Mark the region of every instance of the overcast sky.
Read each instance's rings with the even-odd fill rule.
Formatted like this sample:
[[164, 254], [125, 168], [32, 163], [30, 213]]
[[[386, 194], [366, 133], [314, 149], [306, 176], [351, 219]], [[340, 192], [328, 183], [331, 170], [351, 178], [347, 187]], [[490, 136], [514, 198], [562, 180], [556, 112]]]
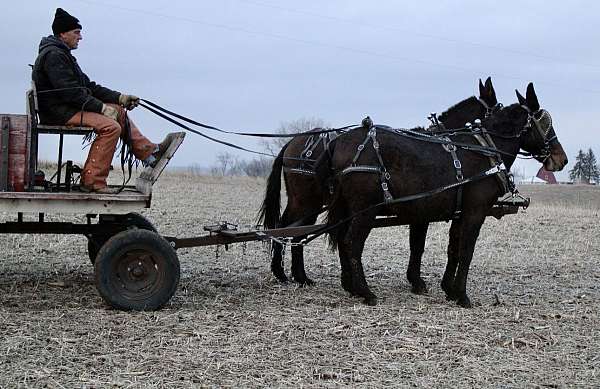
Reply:
[[[600, 155], [598, 113], [600, 106], [600, 60], [598, 20], [600, 1], [442, 1], [438, 0], [396, 1], [334, 0], [324, 1], [244, 0], [194, 1], [88, 0], [44, 1], [3, 1], [0, 29], [0, 113], [24, 113], [24, 96], [30, 82], [29, 64], [34, 62], [40, 38], [50, 34], [55, 8], [60, 6], [81, 20], [84, 39], [73, 53], [90, 79], [122, 92], [135, 94], [202, 122], [228, 129], [273, 133], [283, 122], [309, 117], [316, 117], [335, 127], [359, 122], [367, 113], [378, 123], [401, 128], [427, 124], [427, 113], [442, 110], [477, 92], [477, 80], [491, 75], [500, 101], [507, 105], [516, 101], [514, 88], [524, 91], [527, 83], [533, 80], [542, 106], [551, 112], [557, 134], [572, 162], [579, 149], [591, 147]], [[232, 151], [190, 133], [172, 163], [178, 166], [196, 164], [211, 166], [218, 152]], [[160, 141], [166, 132], [175, 128], [139, 107], [131, 115], [141, 129], [154, 141]], [[70, 137], [68, 153], [72, 160], [84, 160], [87, 151], [81, 151], [79, 137]], [[57, 142], [52, 136], [41, 139], [42, 157], [50, 158]], [[223, 139], [257, 149], [261, 147], [251, 140], [215, 135]], [[519, 165], [533, 175], [539, 166], [531, 162]], [[252, 154], [238, 153], [242, 158], [253, 159]]]

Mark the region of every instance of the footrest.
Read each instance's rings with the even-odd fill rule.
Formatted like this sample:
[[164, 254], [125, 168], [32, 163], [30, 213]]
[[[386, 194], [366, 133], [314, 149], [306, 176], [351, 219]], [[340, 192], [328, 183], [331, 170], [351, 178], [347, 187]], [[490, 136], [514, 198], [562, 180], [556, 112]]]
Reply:
[[488, 216], [492, 216], [497, 219], [501, 219], [504, 216], [508, 214], [517, 214], [519, 209], [519, 206], [509, 205], [494, 205], [490, 210], [488, 213]]
[[512, 206], [521, 207], [525, 209], [530, 205], [530, 198], [526, 198], [516, 197], [515, 198], [511, 198], [505, 199], [500, 200], [495, 203], [495, 206]]
[[180, 132], [175, 134], [175, 137], [165, 152], [163, 156], [154, 168], [150, 167], [146, 167], [139, 176], [136, 181], [136, 189], [141, 193], [148, 196], [152, 191], [152, 187], [175, 153], [183, 141], [185, 136], [185, 132]]

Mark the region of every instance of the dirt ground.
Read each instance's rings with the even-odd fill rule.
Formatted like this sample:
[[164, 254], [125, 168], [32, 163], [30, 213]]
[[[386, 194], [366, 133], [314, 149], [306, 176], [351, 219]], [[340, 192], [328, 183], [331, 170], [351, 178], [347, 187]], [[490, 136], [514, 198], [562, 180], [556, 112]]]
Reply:
[[[127, 313], [109, 309], [96, 292], [92, 267], [87, 258], [85, 237], [0, 235], [0, 387], [102, 387], [397, 387], [600, 387], [600, 245], [598, 241], [600, 213], [600, 187], [566, 186], [521, 186], [521, 191], [533, 199], [529, 210], [497, 220], [489, 218], [482, 230], [471, 269], [468, 288], [474, 308], [466, 310], [446, 301], [439, 285], [445, 264], [448, 224], [440, 223], [430, 228], [423, 268], [430, 292], [422, 297], [411, 294], [405, 273], [408, 257], [408, 231], [406, 226], [376, 230], [368, 240], [364, 258], [366, 278], [379, 298], [379, 306], [368, 307], [341, 290], [337, 254], [329, 251], [324, 241], [314, 241], [306, 251], [306, 268], [316, 286], [299, 289], [294, 283], [281, 285], [270, 274], [268, 248], [260, 243], [230, 246], [179, 250], [182, 276], [178, 292], [164, 310], [147, 313]], [[164, 235], [187, 236], [202, 234], [202, 226], [223, 220], [250, 226], [259, 207], [265, 183], [262, 179], [197, 177], [171, 174], [161, 179], [155, 188], [152, 208], [143, 212]], [[52, 220], [73, 220], [73, 216], [46, 216]], [[289, 272], [289, 255], [285, 257]]]

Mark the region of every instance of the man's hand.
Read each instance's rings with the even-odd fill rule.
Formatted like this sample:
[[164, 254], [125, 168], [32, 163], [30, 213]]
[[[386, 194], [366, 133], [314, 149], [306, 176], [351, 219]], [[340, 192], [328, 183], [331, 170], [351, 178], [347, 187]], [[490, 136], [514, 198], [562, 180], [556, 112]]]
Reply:
[[106, 116], [116, 121], [118, 121], [118, 110], [110, 105], [104, 104], [102, 108], [102, 115]]
[[119, 104], [126, 108], [126, 109], [131, 110], [139, 105], [139, 97], [132, 95], [121, 94], [119, 97]]

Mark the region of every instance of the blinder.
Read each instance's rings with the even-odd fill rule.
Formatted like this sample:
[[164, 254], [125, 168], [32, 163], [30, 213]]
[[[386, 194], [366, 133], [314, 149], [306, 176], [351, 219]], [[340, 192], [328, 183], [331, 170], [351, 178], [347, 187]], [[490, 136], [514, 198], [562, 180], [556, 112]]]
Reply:
[[[557, 143], [557, 137], [553, 130], [552, 118], [549, 112], [544, 109], [540, 109], [534, 112], [532, 112], [527, 106], [523, 105], [521, 106], [527, 111], [528, 115], [527, 123], [523, 129], [523, 134], [532, 131], [539, 142], [543, 144], [542, 154], [539, 156], [546, 158], [550, 157], [550, 145]], [[548, 138], [550, 133], [555, 134]]]

